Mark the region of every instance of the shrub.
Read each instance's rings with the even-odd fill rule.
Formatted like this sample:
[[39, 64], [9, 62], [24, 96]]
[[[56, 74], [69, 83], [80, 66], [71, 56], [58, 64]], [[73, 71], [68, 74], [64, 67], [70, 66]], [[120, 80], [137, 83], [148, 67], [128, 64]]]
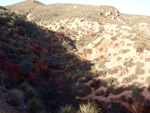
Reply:
[[132, 46], [132, 43], [127, 43], [128, 48], [129, 47]]
[[100, 87], [100, 82], [101, 84], [100, 80], [96, 80], [94, 79], [91, 84], [91, 87], [94, 87], [96, 89]]
[[139, 75], [143, 75], [145, 72], [146, 71], [140, 68], [138, 66], [135, 71], [136, 74]]
[[104, 66], [107, 61], [107, 59], [104, 59], [100, 61], [99, 64], [99, 68], [104, 67]]
[[22, 62], [21, 67], [21, 73], [24, 77], [28, 77], [30, 73], [35, 71], [36, 70], [34, 66], [33, 68], [33, 65], [30, 63], [26, 62]]
[[125, 96], [123, 96], [125, 95], [121, 96], [121, 100], [124, 102], [126, 102], [127, 101]]
[[104, 90], [100, 90], [100, 91], [95, 93], [96, 96], [99, 96], [104, 95]]
[[44, 111], [44, 105], [35, 98], [32, 98], [29, 102], [29, 107], [31, 112], [34, 113], [41, 113], [41, 111]]
[[128, 97], [127, 103], [128, 102], [130, 104], [132, 104], [133, 100], [131, 97]]
[[122, 54], [124, 54], [130, 51], [130, 49], [123, 49], [119, 52]]
[[144, 97], [141, 93], [142, 90], [141, 89], [137, 87], [133, 87], [132, 92], [132, 97], [136, 98], [138, 101], [142, 103], [143, 102], [145, 98]]
[[122, 103], [116, 102], [112, 102], [111, 105], [111, 107], [107, 109], [107, 113], [133, 113], [131, 112], [124, 106], [120, 104]]
[[147, 90], [150, 91], [150, 85], [149, 85]]
[[122, 93], [126, 88], [122, 87], [118, 87], [120, 88], [114, 89], [112, 93], [115, 95]]
[[140, 89], [137, 87], [133, 87], [132, 92], [132, 96], [135, 97], [139, 95], [140, 93]]
[[21, 104], [19, 103], [21, 103], [23, 98], [23, 94], [22, 94], [21, 90], [11, 90], [6, 100], [7, 103], [15, 107], [19, 105]]
[[114, 89], [113, 87], [108, 87], [105, 93], [105, 97], [108, 97], [110, 93], [112, 93]]
[[140, 68], [142, 68], [144, 65], [145, 64], [141, 62], [137, 62], [136, 66]]
[[127, 67], [131, 67], [135, 65], [132, 61], [127, 61], [122, 64]]
[[91, 88], [87, 85], [85, 85], [81, 84], [77, 86], [73, 89], [75, 90], [73, 91], [76, 96], [78, 96], [82, 97], [86, 96], [91, 93]]
[[109, 86], [107, 84], [107, 81], [105, 80], [101, 80], [101, 86], [105, 87]]
[[122, 83], [129, 83], [138, 78], [137, 77], [137, 76], [133, 74], [128, 77], [124, 78], [123, 77]]
[[111, 86], [115, 86], [119, 84], [118, 80], [115, 78], [111, 77], [107, 79], [104, 81], [108, 84], [106, 85], [110, 87]]
[[137, 41], [137, 42], [134, 43], [134, 48], [136, 48], [137, 52], [143, 52], [144, 48], [145, 50], [146, 44], [145, 43]]
[[33, 97], [37, 96], [37, 92], [35, 91], [36, 90], [31, 87], [30, 86], [27, 90], [27, 94], [31, 97]]
[[61, 107], [58, 113], [76, 113], [76, 110], [70, 105], [66, 105], [65, 107]]
[[102, 111], [100, 107], [96, 104], [93, 102], [89, 102], [89, 100], [87, 104], [81, 104], [79, 107], [79, 109], [77, 113], [102, 113]]
[[116, 60], [119, 61], [123, 58], [121, 57], [117, 57]]
[[117, 73], [118, 71], [118, 69], [116, 68], [112, 68], [114, 69], [109, 69], [108, 74], [112, 75]]
[[26, 80], [23, 76], [19, 76], [21, 77], [18, 79], [18, 84], [21, 84], [25, 82]]
[[150, 84], [150, 77], [147, 77], [146, 80], [146, 82], [149, 86]]
[[6, 76], [0, 69], [0, 84], [3, 83], [6, 77]]

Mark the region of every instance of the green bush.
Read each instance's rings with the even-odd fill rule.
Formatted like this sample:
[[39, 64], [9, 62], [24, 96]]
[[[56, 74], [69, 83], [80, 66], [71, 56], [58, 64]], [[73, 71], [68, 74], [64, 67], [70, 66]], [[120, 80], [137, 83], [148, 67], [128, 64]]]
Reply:
[[3, 83], [4, 83], [4, 81], [6, 77], [6, 76], [0, 69], [0, 84]]
[[140, 68], [138, 66], [135, 71], [136, 74], [139, 75], [143, 75], [145, 72], [146, 71]]
[[90, 86], [95, 88], [95, 89], [99, 88], [101, 84], [100, 80], [96, 80], [94, 79], [91, 84]]
[[29, 100], [29, 108], [32, 113], [42, 113], [40, 112], [44, 111], [44, 105], [35, 98], [31, 98], [33, 99]]
[[88, 85], [80, 84], [81, 85], [77, 85], [73, 90], [75, 91], [73, 91], [75, 96], [79, 96], [82, 97], [86, 96], [91, 93], [91, 89]]
[[146, 44], [142, 42], [138, 41], [137, 40], [134, 44], [134, 48], [138, 51], [136, 52], [143, 52], [146, 46]]
[[15, 106], [15, 107], [20, 105], [22, 101], [23, 97], [22, 91], [20, 90], [11, 90], [6, 100], [7, 103], [13, 106]]
[[138, 78], [136, 75], [133, 74], [128, 77], [124, 78], [123, 77], [122, 83], [129, 83]]
[[149, 85], [147, 90], [150, 91], [150, 85]]
[[150, 84], [150, 77], [147, 77], [146, 80], [146, 82], [149, 86]]
[[115, 78], [111, 77], [109, 78], [108, 78], [104, 81], [106, 82], [108, 87], [113, 86], [119, 85], [119, 81]]
[[108, 97], [110, 93], [112, 93], [114, 89], [113, 87], [109, 87], [106, 89], [105, 96], [106, 97]]
[[119, 94], [126, 90], [126, 88], [122, 87], [118, 87], [120, 88], [114, 89], [112, 93], [115, 95]]
[[30, 86], [27, 90], [27, 94], [31, 97], [35, 97], [39, 94], [34, 90], [36, 89], [34, 89], [31, 87]]
[[20, 76], [18, 80], [18, 84], [21, 84], [25, 82], [27, 80], [22, 76]]
[[89, 102], [89, 100], [87, 104], [81, 104], [79, 107], [79, 109], [77, 113], [102, 113], [102, 111], [100, 107], [96, 104], [93, 102]]
[[36, 69], [31, 63], [27, 62], [22, 62], [21, 67], [21, 73], [24, 77], [28, 77], [30, 73], [35, 71]]
[[137, 87], [133, 87], [132, 92], [132, 97], [136, 97], [135, 98], [141, 94], [140, 91], [141, 90]]
[[142, 103], [143, 102], [145, 98], [141, 93], [142, 90], [141, 89], [137, 87], [133, 87], [132, 92], [132, 97], [136, 98], [138, 101]]
[[122, 64], [126, 67], [133, 67], [135, 65], [132, 61], [132, 60], [128, 61], [127, 61]]
[[61, 107], [58, 113], [76, 113], [76, 110], [70, 105], [66, 105], [65, 107]]
[[124, 54], [130, 51], [130, 49], [123, 49], [119, 52], [122, 54]]

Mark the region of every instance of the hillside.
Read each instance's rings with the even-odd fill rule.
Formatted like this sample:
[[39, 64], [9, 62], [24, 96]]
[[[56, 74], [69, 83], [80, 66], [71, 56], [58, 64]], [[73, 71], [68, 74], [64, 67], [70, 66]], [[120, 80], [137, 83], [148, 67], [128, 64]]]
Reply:
[[0, 52], [0, 83], [2, 88], [0, 92], [1, 97], [0, 101], [5, 107], [1, 106], [0, 112], [6, 112], [17, 113], [30, 112], [35, 113], [43, 111], [43, 110], [49, 112], [58, 110], [60, 106], [64, 105], [66, 103], [74, 103], [74, 98], [69, 95], [67, 89], [63, 91], [61, 90], [65, 87], [65, 83], [63, 87], [59, 78], [63, 78], [65, 82], [66, 73], [69, 77], [70, 73], [65, 69], [66, 65], [70, 63], [70, 59], [77, 61], [74, 66], [70, 66], [70, 68], [74, 68], [77, 64], [80, 64], [80, 60], [77, 59], [77, 57], [67, 52], [67, 48], [62, 46], [64, 42], [67, 43], [69, 48], [69, 44], [72, 41], [66, 37], [63, 38], [55, 36], [55, 33], [51, 31], [43, 29], [37, 25], [23, 19], [24, 16], [19, 16], [9, 11], [0, 10]]
[[[149, 77], [150, 70], [149, 66], [150, 58], [150, 40], [149, 36], [150, 28], [149, 24], [150, 20], [149, 16], [121, 14], [117, 9], [111, 6], [98, 6], [74, 4], [58, 4], [44, 5], [38, 2], [33, 2], [29, 0], [10, 6], [6, 6], [6, 8], [17, 13], [20, 17], [28, 19], [29, 22], [21, 25], [19, 21], [13, 29], [18, 29], [16, 34], [27, 39], [26, 44], [15, 47], [15, 49], [24, 47], [26, 51], [26, 53], [20, 54], [15, 57], [5, 57], [10, 62], [21, 64], [25, 60], [14, 61], [20, 59], [25, 59], [37, 68], [34, 72], [37, 73], [39, 68], [39, 73], [41, 73], [40, 82], [44, 84], [45, 92], [47, 87], [48, 89], [50, 85], [45, 88], [45, 86], [49, 84], [47, 77], [52, 76], [53, 79], [51, 81], [54, 86], [53, 88], [60, 94], [55, 94], [52, 90], [51, 92], [59, 101], [63, 101], [68, 98], [69, 102], [66, 101], [67, 104], [74, 103], [74, 107], [78, 106], [78, 101], [91, 100], [96, 102], [104, 112], [109, 113], [149, 113], [150, 105], [150, 75]], [[16, 39], [11, 38], [12, 41], [7, 41], [7, 37], [13, 37], [11, 33], [3, 33], [6, 28], [5, 27], [13, 26], [11, 20], [7, 25], [3, 25], [3, 22], [1, 23], [4, 27], [2, 31], [4, 40], [2, 40], [3, 44], [12, 44], [12, 42], [17, 43]], [[30, 40], [35, 44], [28, 45], [32, 47], [25, 47]], [[2, 72], [8, 72], [3, 65], [1, 65]], [[56, 109], [65, 104], [60, 102], [59, 106], [55, 106]], [[48, 95], [47, 99], [40, 97], [42, 100], [51, 99]], [[4, 56], [8, 54], [2, 50]], [[63, 95], [64, 100], [59, 99]], [[30, 24], [35, 27], [29, 28]], [[26, 80], [30, 85], [30, 80]], [[37, 23], [35, 24], [31, 24], [31, 22]], [[14, 76], [17, 71], [15, 69]], [[38, 76], [35, 81], [40, 78]], [[37, 87], [37, 84], [32, 86]], [[21, 27], [21, 33], [19, 31]], [[13, 54], [16, 54], [16, 50]], [[48, 61], [51, 64], [47, 64]], [[39, 54], [39, 49], [41, 53]]]

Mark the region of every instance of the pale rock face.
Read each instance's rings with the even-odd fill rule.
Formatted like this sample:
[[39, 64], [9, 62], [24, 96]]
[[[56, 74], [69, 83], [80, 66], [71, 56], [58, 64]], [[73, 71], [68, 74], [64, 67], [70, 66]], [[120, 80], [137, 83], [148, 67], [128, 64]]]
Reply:
[[106, 11], [105, 16], [109, 16], [112, 15], [112, 12], [107, 12]]

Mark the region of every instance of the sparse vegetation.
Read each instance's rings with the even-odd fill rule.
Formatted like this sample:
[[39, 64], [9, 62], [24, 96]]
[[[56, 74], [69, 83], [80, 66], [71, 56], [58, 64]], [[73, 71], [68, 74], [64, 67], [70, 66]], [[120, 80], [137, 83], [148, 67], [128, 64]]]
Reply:
[[130, 49], [123, 49], [119, 52], [122, 54], [124, 54], [130, 51]]
[[142, 68], [144, 65], [145, 64], [141, 62], [137, 62], [136, 65], [137, 67]]
[[101, 83], [99, 79], [98, 80], [94, 79], [91, 84], [90, 86], [95, 88], [93, 89], [96, 89], [100, 87]]
[[119, 61], [123, 58], [121, 57], [117, 57], [117, 59], [115, 60]]
[[121, 93], [127, 89], [123, 87], [119, 87], [119, 88], [114, 89], [112, 93], [115, 95], [117, 95]]
[[143, 75], [145, 72], [145, 70], [138, 67], [137, 67], [135, 71], [135, 74], [138, 75]]
[[77, 113], [102, 113], [102, 111], [100, 107], [96, 104], [94, 102], [92, 103], [93, 102], [89, 102], [86, 104], [81, 104], [79, 107], [79, 109]]
[[104, 65], [107, 61], [107, 59], [104, 59], [100, 61], [99, 64], [99, 68], [104, 67]]
[[[135, 16], [134, 18], [130, 15], [125, 15], [118, 12], [114, 7], [108, 6], [94, 6], [74, 4], [50, 4], [48, 7], [36, 0], [28, 0], [12, 6], [7, 6], [10, 10], [4, 8], [0, 6], [0, 69], [2, 73], [0, 71], [0, 87], [3, 93], [10, 92], [6, 100], [9, 105], [16, 107], [17, 111], [21, 109], [26, 110], [28, 107], [28, 111], [32, 113], [44, 113], [48, 112], [59, 113], [102, 113], [103, 110], [109, 113], [115, 112], [128, 113], [127, 109], [119, 103], [114, 103], [119, 98], [113, 98], [113, 95], [123, 94], [124, 91], [132, 91], [132, 97], [122, 95], [121, 100], [130, 104], [135, 100], [147, 106], [149, 106], [149, 100], [144, 101], [145, 97], [142, 95], [142, 91], [144, 76], [140, 76], [142, 79], [142, 83], [136, 80], [140, 75], [148, 74], [146, 68], [143, 67], [148, 65], [144, 57], [148, 58], [149, 54], [146, 50], [150, 50], [149, 43], [149, 36], [143, 33], [138, 30], [139, 21], [137, 22], [134, 20], [145, 17]], [[101, 102], [97, 98], [96, 102], [103, 105], [101, 110], [98, 104], [93, 103], [92, 101], [97, 95], [105, 98], [110, 96], [110, 103]], [[86, 98], [92, 100], [87, 103], [79, 104], [79, 102], [84, 102]], [[146, 83], [150, 86], [150, 77], [146, 77]], [[126, 77], [133, 69], [135, 69], [135, 73]], [[133, 54], [127, 54], [134, 46]], [[87, 59], [87, 54], [91, 55], [89, 61], [84, 59]], [[11, 9], [20, 15], [10, 12]], [[126, 26], [128, 29], [121, 29], [122, 26]], [[131, 29], [126, 25], [126, 23], [130, 24]], [[27, 106], [27, 108], [20, 108], [20, 106]], [[41, 27], [36, 24], [37, 23], [45, 27]], [[118, 77], [124, 77], [122, 81]], [[99, 56], [95, 58], [94, 53]], [[128, 23], [127, 18], [131, 21]], [[121, 54], [117, 54], [119, 50]], [[127, 87], [123, 85], [131, 85]], [[109, 109], [105, 107], [109, 105]], [[26, 21], [26, 18], [31, 21]], [[98, 52], [97, 51], [103, 52], [102, 54]], [[134, 27], [132, 28], [131, 22]], [[134, 29], [135, 26], [138, 29]], [[50, 31], [49, 28], [54, 31]]]
[[40, 113], [44, 111], [44, 105], [35, 98], [32, 98], [29, 102], [29, 107], [31, 112], [36, 113]]
[[123, 63], [124, 66], [128, 67], [132, 67], [136, 64], [132, 62], [132, 60], [128, 61], [127, 61]]
[[65, 107], [61, 107], [59, 112], [57, 113], [76, 113], [75, 107], [74, 109], [71, 105], [65, 105]]
[[127, 43], [127, 47], [131, 47], [133, 45], [131, 43]]
[[11, 90], [8, 96], [6, 102], [7, 100], [7, 103], [13, 106], [17, 107], [18, 106], [22, 103], [23, 99], [23, 94], [21, 90]]
[[134, 48], [138, 51], [136, 52], [143, 52], [146, 46], [146, 44], [142, 42], [138, 41], [137, 40], [134, 44]]
[[126, 83], [124, 84], [129, 83], [138, 78], [138, 76], [134, 74], [130, 75], [129, 77], [125, 78], [123, 78], [122, 83]]
[[104, 96], [106, 97], [110, 96], [108, 95], [113, 92], [114, 88], [112, 87], [108, 87], [106, 91]]
[[80, 84], [81, 85], [77, 85], [74, 89], [74, 91], [73, 91], [75, 96], [83, 97], [88, 95], [89, 93], [90, 95], [91, 89], [88, 85]]
[[150, 84], [150, 77], [147, 77], [146, 80], [146, 82], [149, 86]]
[[138, 101], [142, 103], [143, 102], [145, 98], [141, 93], [142, 90], [137, 87], [133, 87], [132, 92], [132, 97], [136, 98]]

